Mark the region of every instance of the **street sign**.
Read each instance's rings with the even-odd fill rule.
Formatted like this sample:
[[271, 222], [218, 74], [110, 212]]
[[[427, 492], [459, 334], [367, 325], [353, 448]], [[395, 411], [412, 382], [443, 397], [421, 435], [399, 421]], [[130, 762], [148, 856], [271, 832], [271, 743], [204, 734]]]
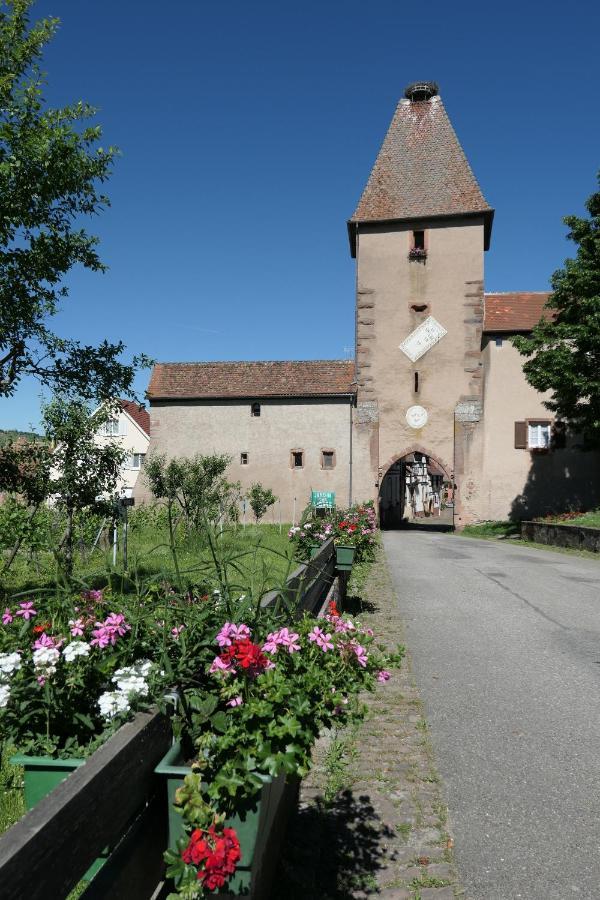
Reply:
[[315, 491], [311, 491], [311, 504], [314, 509], [324, 508], [335, 508], [335, 492]]

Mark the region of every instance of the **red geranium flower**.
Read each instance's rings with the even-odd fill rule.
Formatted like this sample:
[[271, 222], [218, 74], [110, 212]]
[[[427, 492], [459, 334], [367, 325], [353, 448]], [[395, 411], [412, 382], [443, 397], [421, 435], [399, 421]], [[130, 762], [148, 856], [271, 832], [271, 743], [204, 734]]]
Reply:
[[49, 628], [51, 624], [50, 622], [46, 622], [38, 625], [35, 625], [32, 630], [34, 634], [38, 634], [43, 633]]
[[225, 828], [219, 833], [213, 824], [206, 830], [196, 829], [192, 832], [188, 846], [182, 853], [182, 859], [187, 864], [196, 866], [198, 870], [197, 877], [206, 889], [210, 891], [222, 888], [230, 877], [234, 874], [237, 864], [241, 858], [240, 844], [234, 829], [230, 828]]
[[234, 665], [239, 669], [240, 668], [247, 674], [253, 677], [263, 672], [269, 664], [268, 658], [263, 654], [260, 646], [245, 638], [235, 640], [235, 641], [220, 654], [220, 659], [229, 666]]

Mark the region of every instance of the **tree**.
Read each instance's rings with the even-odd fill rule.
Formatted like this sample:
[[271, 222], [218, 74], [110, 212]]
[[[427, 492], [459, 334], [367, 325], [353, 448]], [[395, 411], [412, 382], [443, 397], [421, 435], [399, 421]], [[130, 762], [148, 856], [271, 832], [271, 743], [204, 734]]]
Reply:
[[39, 511], [47, 497], [50, 478], [51, 462], [50, 447], [41, 441], [29, 441], [21, 439], [0, 446], [0, 491], [4, 496], [0, 517], [0, 545], [11, 548], [2, 570], [3, 574], [7, 572], [13, 563], [22, 544], [35, 534], [35, 526]]
[[225, 472], [231, 460], [230, 456], [217, 454], [209, 455], [198, 454], [192, 458], [180, 457], [167, 460], [165, 455], [155, 454], [146, 460], [144, 468], [144, 476], [154, 496], [167, 501], [170, 517], [174, 508], [179, 508], [184, 517], [188, 529], [201, 529], [206, 521], [213, 522], [229, 509], [231, 491], [238, 486], [229, 483], [225, 477]]
[[247, 496], [257, 524], [264, 516], [268, 508], [274, 505], [278, 498], [273, 493], [271, 489], [265, 488], [259, 483], [254, 483], [251, 487]]
[[97, 215], [110, 201], [99, 189], [111, 172], [116, 149], [100, 147], [101, 127], [88, 123], [97, 110], [81, 101], [61, 109], [45, 108], [43, 97], [44, 77], [40, 69], [42, 50], [58, 29], [57, 18], [42, 19], [30, 27], [29, 10], [34, 0], [0, 0], [0, 195], [3, 203], [0, 219], [0, 397], [13, 394], [22, 376], [31, 374], [56, 391], [87, 399], [130, 395], [136, 367], [149, 361], [141, 355], [128, 366], [120, 359], [124, 344], [104, 341], [96, 347], [84, 346], [77, 340], [62, 338], [49, 329], [49, 319], [57, 313], [60, 301], [68, 292], [62, 278], [78, 263], [95, 272], [106, 270], [97, 253], [98, 240], [81, 226], [82, 218]]
[[577, 244], [577, 258], [566, 260], [563, 268], [556, 271], [551, 278], [552, 292], [546, 305], [548, 313], [534, 329], [530, 337], [516, 336], [512, 341], [520, 353], [528, 358], [523, 367], [526, 377], [530, 384], [540, 392], [551, 391], [551, 396], [545, 405], [575, 432], [584, 435], [592, 443], [600, 443], [600, 192], [595, 192], [586, 202], [589, 217], [568, 216], [563, 220], [569, 228], [568, 238]]
[[109, 403], [103, 404], [93, 415], [85, 401], [56, 398], [44, 407], [42, 416], [46, 434], [54, 445], [48, 495], [52, 502], [66, 513], [67, 523], [59, 554], [67, 575], [72, 574], [73, 556], [74, 513], [96, 506], [99, 497], [108, 501], [115, 496], [120, 472], [126, 453], [122, 447], [112, 442], [97, 444], [95, 437], [100, 425], [109, 419], [113, 411]]

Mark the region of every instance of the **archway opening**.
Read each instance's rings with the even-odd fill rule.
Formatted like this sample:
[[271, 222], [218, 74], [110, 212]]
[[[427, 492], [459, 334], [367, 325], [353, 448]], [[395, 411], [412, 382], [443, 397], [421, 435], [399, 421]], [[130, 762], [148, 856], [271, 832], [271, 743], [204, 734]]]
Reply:
[[380, 525], [383, 530], [417, 527], [434, 527], [446, 529], [453, 527], [453, 485], [448, 475], [436, 460], [422, 452], [416, 451], [408, 454], [394, 462], [387, 471], [380, 485], [379, 500], [379, 515]]

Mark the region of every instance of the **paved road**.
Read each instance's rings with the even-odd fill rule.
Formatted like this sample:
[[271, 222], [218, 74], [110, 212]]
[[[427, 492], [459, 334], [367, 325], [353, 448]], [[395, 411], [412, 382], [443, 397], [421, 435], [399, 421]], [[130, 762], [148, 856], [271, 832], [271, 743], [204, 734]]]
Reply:
[[424, 699], [437, 766], [445, 782], [459, 869], [469, 900], [588, 900], [600, 898], [600, 561], [437, 533], [387, 532], [383, 540], [406, 626], [406, 639], [413, 658], [416, 678]]

